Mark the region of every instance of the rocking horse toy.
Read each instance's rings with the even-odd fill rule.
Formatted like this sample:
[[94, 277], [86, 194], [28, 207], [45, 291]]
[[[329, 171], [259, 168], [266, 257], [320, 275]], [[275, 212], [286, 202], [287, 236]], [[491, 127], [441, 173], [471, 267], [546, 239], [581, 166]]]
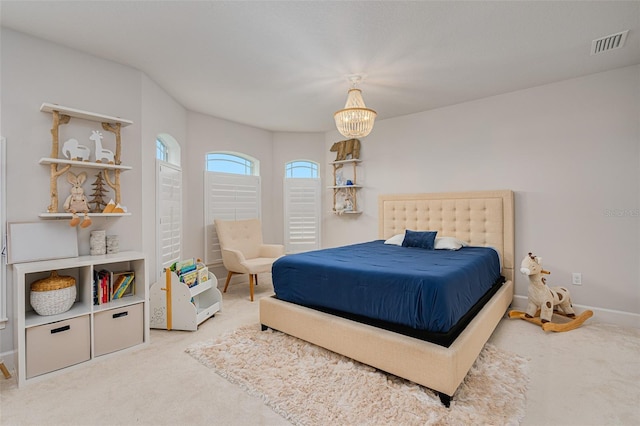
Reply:
[[[513, 310], [509, 312], [509, 318], [519, 318], [538, 325], [545, 331], [563, 332], [577, 328], [593, 315], [593, 311], [587, 310], [577, 316], [572, 306], [569, 291], [563, 287], [547, 287], [545, 278], [541, 275], [551, 273], [542, 269], [542, 259], [529, 253], [522, 261], [520, 271], [529, 277], [528, 298], [528, 304], [525, 312]], [[553, 313], [569, 319], [566, 323], [552, 322]]]

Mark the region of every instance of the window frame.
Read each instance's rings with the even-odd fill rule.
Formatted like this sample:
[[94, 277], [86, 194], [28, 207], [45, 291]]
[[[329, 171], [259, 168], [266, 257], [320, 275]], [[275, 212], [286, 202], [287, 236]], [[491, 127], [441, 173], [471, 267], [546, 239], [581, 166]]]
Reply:
[[[319, 163], [309, 160], [299, 159], [290, 161], [285, 164], [285, 179], [319, 179]], [[295, 169], [304, 169], [311, 170], [311, 176], [294, 176]]]
[[167, 144], [160, 138], [158, 138], [160, 137], [156, 138], [156, 159], [163, 162], [168, 163], [169, 153], [169, 148]]
[[[212, 151], [205, 154], [205, 172], [223, 173], [250, 176], [260, 176], [260, 164], [259, 160], [249, 155], [237, 152], [229, 151]], [[243, 161], [238, 161], [235, 163], [240, 164], [245, 163], [244, 167], [247, 168], [246, 163], [250, 163], [250, 173], [242, 173], [230, 172], [225, 170], [213, 169], [209, 167], [211, 161], [216, 161], [208, 158], [213, 155], [219, 155], [223, 156], [234, 157]], [[233, 162], [228, 160], [222, 160], [226, 161]]]

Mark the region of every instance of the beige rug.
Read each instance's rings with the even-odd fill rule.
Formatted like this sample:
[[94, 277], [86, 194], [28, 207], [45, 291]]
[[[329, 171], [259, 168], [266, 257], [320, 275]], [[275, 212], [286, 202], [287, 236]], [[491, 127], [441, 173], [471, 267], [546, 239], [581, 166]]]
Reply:
[[387, 424], [418, 425], [501, 425], [518, 424], [523, 418], [525, 407], [525, 394], [528, 381], [527, 360], [517, 355], [506, 352], [490, 344], [486, 345], [476, 362], [454, 396], [449, 409], [443, 406], [435, 392], [282, 333], [269, 330], [262, 332], [259, 325], [241, 328], [217, 339], [192, 345], [186, 351], [206, 366], [215, 370], [218, 374], [262, 399], [266, 404], [295, 425], [383, 425]]

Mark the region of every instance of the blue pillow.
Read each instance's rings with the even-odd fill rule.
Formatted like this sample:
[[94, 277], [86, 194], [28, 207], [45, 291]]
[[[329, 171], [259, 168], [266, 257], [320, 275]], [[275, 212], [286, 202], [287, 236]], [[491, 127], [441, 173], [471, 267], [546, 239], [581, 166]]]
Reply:
[[405, 237], [402, 244], [403, 247], [416, 247], [430, 250], [434, 250], [434, 244], [437, 232], [438, 231], [417, 231], [405, 230]]

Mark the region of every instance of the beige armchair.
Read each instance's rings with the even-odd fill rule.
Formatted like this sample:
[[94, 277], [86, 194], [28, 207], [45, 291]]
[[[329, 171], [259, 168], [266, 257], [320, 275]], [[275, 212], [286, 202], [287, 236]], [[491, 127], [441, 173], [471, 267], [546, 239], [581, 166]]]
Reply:
[[234, 221], [227, 221], [215, 219], [214, 222], [220, 245], [222, 254], [223, 263], [228, 272], [224, 289], [226, 293], [231, 277], [235, 274], [249, 274], [250, 294], [250, 300], [254, 301], [254, 277], [256, 285], [258, 283], [257, 273], [271, 272], [272, 263], [284, 254], [284, 245], [263, 244], [260, 219], [254, 219]]

